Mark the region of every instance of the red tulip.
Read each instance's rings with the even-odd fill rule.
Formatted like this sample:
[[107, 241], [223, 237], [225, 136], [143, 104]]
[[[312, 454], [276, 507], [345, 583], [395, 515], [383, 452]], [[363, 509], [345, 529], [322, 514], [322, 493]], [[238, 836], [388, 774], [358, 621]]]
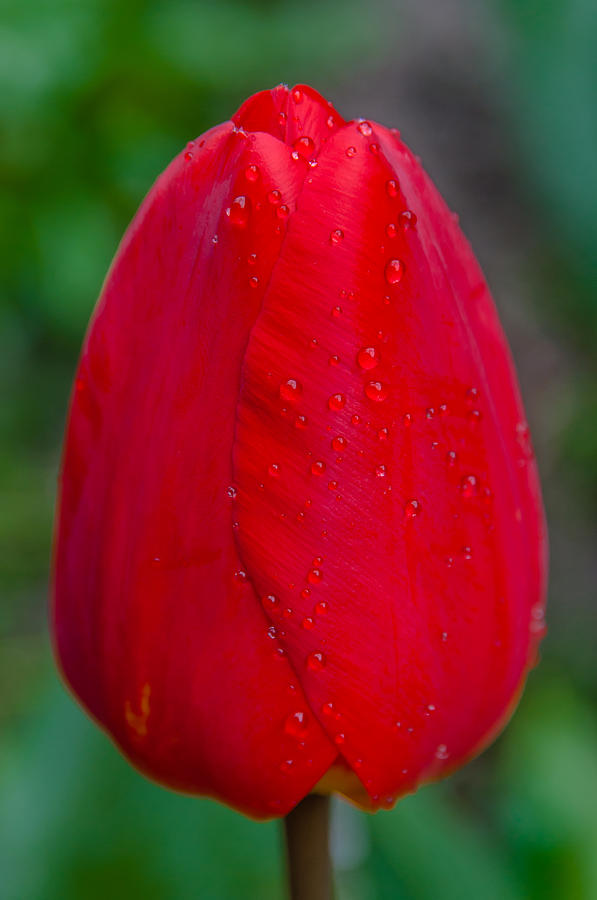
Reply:
[[546, 544], [537, 472], [509, 352], [481, 271], [452, 214], [397, 132], [363, 121], [346, 122], [310, 87], [281, 87], [252, 96], [232, 118], [190, 144], [157, 180], [123, 240], [94, 314], [78, 367], [66, 438], [56, 543], [53, 622], [57, 655], [70, 688], [131, 761], [151, 778], [180, 791], [211, 795], [257, 818], [284, 814], [311, 790], [339, 790], [367, 808], [377, 808], [462, 764], [490, 741], [512, 712], [542, 635]]

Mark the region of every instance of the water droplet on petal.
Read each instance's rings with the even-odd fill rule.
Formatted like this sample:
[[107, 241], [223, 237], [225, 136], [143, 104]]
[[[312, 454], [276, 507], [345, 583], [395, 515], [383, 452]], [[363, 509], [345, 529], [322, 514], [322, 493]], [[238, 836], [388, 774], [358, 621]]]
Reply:
[[225, 211], [232, 225], [236, 227], [243, 228], [247, 226], [250, 214], [250, 200], [246, 196], [242, 195], [235, 198], [230, 207]]
[[332, 316], [337, 317], [335, 318], [339, 317], [342, 313], [342, 309], [340, 306], [336, 305], [336, 306], [332, 308], [331, 312]]
[[345, 737], [344, 733], [337, 733], [334, 737], [334, 743], [339, 746], [343, 745], [345, 742]]
[[262, 598], [262, 604], [264, 608], [267, 612], [274, 613], [279, 613], [280, 602], [279, 598], [272, 594], [268, 594]]
[[391, 198], [395, 198], [398, 194], [399, 190], [398, 182], [396, 180], [392, 179], [386, 182], [386, 191], [387, 195]]
[[345, 395], [338, 393], [331, 395], [328, 401], [328, 406], [330, 410], [335, 411], [339, 411], [344, 408], [346, 402]]
[[400, 282], [404, 273], [404, 265], [402, 261], [398, 259], [392, 259], [386, 264], [385, 271], [385, 277], [388, 284], [394, 285]]
[[331, 366], [335, 366], [339, 364], [339, 357], [336, 355], [331, 355], [327, 363]]
[[234, 573], [234, 577], [236, 581], [240, 583], [244, 583], [247, 579], [247, 575], [245, 571], [243, 570], [238, 570]]
[[346, 446], [347, 442], [343, 436], [337, 436], [332, 439], [331, 444], [332, 448], [337, 451], [340, 452], [344, 450]]
[[296, 105], [297, 104], [301, 103], [303, 99], [303, 92], [299, 89], [297, 88], [292, 91], [292, 98]]
[[336, 245], [342, 242], [344, 236], [344, 232], [338, 228], [333, 230], [330, 234], [330, 238], [329, 239], [331, 244]]
[[312, 617], [305, 617], [302, 621], [302, 628], [306, 630], [311, 630], [315, 627], [315, 623]]
[[254, 182], [258, 180], [260, 176], [260, 170], [258, 166], [254, 164], [251, 164], [245, 168], [245, 178], [250, 182]]
[[300, 382], [293, 378], [290, 378], [281, 384], [279, 388], [279, 394], [282, 399], [290, 402], [294, 402], [298, 400], [302, 393], [302, 386]]
[[259, 283], [259, 278], [256, 276], [251, 276], [249, 279], [249, 286], [254, 289], [258, 287]]
[[454, 467], [456, 463], [457, 459], [457, 453], [453, 450], [449, 450], [446, 455], [446, 460], [449, 467]]
[[320, 651], [316, 651], [308, 655], [306, 661], [307, 668], [313, 671], [321, 671], [324, 667], [326, 662], [324, 654]]
[[293, 143], [293, 148], [298, 154], [298, 155], [304, 159], [308, 159], [313, 155], [315, 148], [315, 144], [312, 138], [308, 136], [301, 136]]
[[235, 499], [237, 495], [237, 491], [235, 487], [233, 485], [229, 485], [226, 490], [227, 496], [231, 499]]
[[275, 206], [279, 205], [281, 201], [281, 194], [279, 190], [273, 189], [275, 190], [270, 191], [267, 196], [269, 203]]
[[379, 356], [375, 348], [370, 346], [371, 347], [365, 347], [360, 349], [357, 355], [357, 362], [360, 367], [365, 370], [370, 370], [376, 367], [379, 363]]
[[307, 578], [308, 582], [314, 585], [319, 584], [322, 580], [322, 573], [320, 569], [314, 568], [308, 573]]
[[353, 146], [349, 146], [346, 150], [346, 156], [350, 158], [354, 157], [356, 154], [356, 148]]
[[306, 428], [308, 423], [307, 416], [300, 414], [295, 417], [294, 423], [296, 429], [302, 430]]
[[303, 740], [307, 733], [309, 719], [308, 714], [304, 711], [296, 711], [288, 716], [285, 721], [284, 730], [287, 735], [298, 740]]
[[385, 231], [388, 238], [392, 239], [396, 237], [397, 233], [397, 227], [394, 223], [389, 223], [386, 227]]
[[326, 465], [324, 461], [318, 460], [312, 463], [311, 468], [311, 473], [314, 475], [319, 476], [323, 474], [326, 469]]
[[389, 432], [388, 428], [384, 426], [384, 427], [380, 428], [377, 433], [378, 440], [383, 441], [387, 440], [389, 436]]
[[314, 608], [314, 612], [318, 615], [326, 615], [328, 611], [328, 603], [325, 601], [319, 601]]
[[271, 463], [268, 468], [268, 473], [271, 477], [278, 478], [280, 473], [280, 466], [276, 463]]
[[375, 402], [383, 402], [387, 397], [387, 388], [380, 382], [372, 381], [365, 384], [364, 392], [369, 399]]
[[415, 499], [410, 499], [406, 504], [404, 508], [404, 515], [407, 520], [415, 518], [421, 511], [421, 505], [419, 501]]
[[475, 475], [468, 475], [463, 477], [460, 483], [460, 490], [464, 498], [469, 499], [475, 496], [478, 492], [478, 482]]
[[417, 222], [417, 216], [410, 210], [405, 210], [401, 212], [398, 218], [398, 222], [403, 230], [414, 229]]
[[385, 465], [381, 464], [375, 468], [375, 473], [376, 477], [380, 478], [384, 478], [386, 475], [386, 469]]

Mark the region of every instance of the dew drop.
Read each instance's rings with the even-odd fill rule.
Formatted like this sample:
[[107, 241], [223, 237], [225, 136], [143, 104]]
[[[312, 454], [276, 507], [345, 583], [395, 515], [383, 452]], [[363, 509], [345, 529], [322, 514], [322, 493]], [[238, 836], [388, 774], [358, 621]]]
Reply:
[[284, 127], [286, 123], [287, 119], [287, 115], [285, 112], [281, 111], [279, 114], [278, 118], [279, 126]]
[[365, 121], [361, 121], [357, 126], [357, 130], [364, 136], [369, 137], [372, 133], [372, 128], [369, 122]]
[[446, 455], [446, 460], [449, 467], [454, 467], [456, 463], [457, 459], [457, 453], [453, 450], [449, 450]]
[[394, 285], [400, 282], [404, 273], [404, 265], [402, 261], [398, 259], [392, 259], [386, 264], [385, 271], [385, 278], [388, 284]]
[[478, 482], [476, 476], [471, 474], [463, 477], [460, 483], [460, 490], [463, 497], [467, 499], [470, 499], [478, 494]]
[[271, 463], [268, 468], [268, 473], [271, 477], [278, 478], [280, 474], [280, 469], [279, 464], [275, 463]]
[[281, 763], [279, 767], [280, 771], [284, 774], [290, 772], [295, 762], [291, 759], [290, 760], [286, 760]]
[[436, 750], [435, 755], [437, 759], [442, 760], [447, 759], [449, 755], [446, 744], [439, 744]]
[[250, 213], [250, 201], [246, 196], [242, 195], [234, 199], [230, 207], [226, 210], [226, 214], [234, 227], [245, 228], [248, 224]]
[[346, 150], [345, 152], [347, 157], [351, 158], [355, 156], [357, 151], [355, 147], [353, 146], [349, 146]]
[[338, 317], [342, 314], [342, 308], [338, 305], [334, 306], [331, 311], [332, 316], [337, 318]]
[[386, 469], [385, 465], [381, 464], [375, 468], [375, 473], [376, 477], [380, 478], [384, 478], [386, 475]]
[[336, 491], [338, 488], [338, 481], [334, 480], [332, 480], [328, 482], [328, 489], [331, 491]]
[[398, 218], [398, 222], [403, 230], [414, 229], [417, 222], [417, 217], [413, 211], [409, 210], [405, 210], [401, 212]]
[[397, 227], [394, 223], [389, 223], [386, 227], [385, 231], [388, 238], [392, 239], [396, 237], [397, 233]]
[[332, 718], [335, 714], [334, 706], [332, 702], [327, 702], [322, 705], [321, 709], [322, 715], [328, 718]]
[[377, 434], [378, 440], [382, 441], [386, 441], [387, 440], [389, 436], [389, 432], [388, 428], [384, 426], [377, 431]]
[[247, 578], [247, 573], [243, 570], [238, 570], [234, 573], [234, 577], [237, 582], [242, 584], [242, 583], [246, 582]]
[[357, 362], [360, 368], [366, 370], [370, 370], [376, 367], [379, 363], [380, 359], [375, 348], [371, 346], [360, 349], [357, 355]]
[[312, 671], [321, 671], [324, 667], [326, 662], [324, 654], [320, 651], [316, 651], [308, 655], [306, 661], [307, 668]]
[[275, 189], [269, 192], [267, 196], [269, 203], [275, 206], [279, 205], [281, 201], [281, 194], [279, 190]]
[[314, 619], [311, 617], [305, 617], [302, 621], [301, 625], [303, 629], [307, 630], [311, 630], [314, 628], [315, 624]]
[[403, 425], [406, 427], [410, 427], [412, 424], [413, 418], [411, 414], [410, 413], [406, 413], [403, 417], [402, 422], [403, 420]]
[[257, 255], [256, 253], [252, 253], [247, 257], [247, 261], [248, 265], [253, 266], [256, 264], [257, 260]]
[[256, 276], [251, 276], [249, 279], [249, 286], [254, 289], [258, 287], [259, 283], [259, 278]]
[[379, 155], [380, 149], [379, 144], [375, 143], [371, 143], [369, 147], [370, 152], [375, 155]]
[[307, 578], [308, 582], [313, 585], [318, 584], [322, 581], [322, 574], [321, 570], [317, 568], [314, 568], [308, 573]]
[[326, 465], [324, 461], [318, 460], [312, 463], [311, 468], [311, 472], [313, 475], [320, 476], [324, 473], [326, 469]]
[[328, 611], [328, 603], [322, 600], [317, 603], [314, 608], [315, 614], [320, 615], [326, 615]]
[[331, 114], [327, 119], [326, 123], [328, 128], [330, 128], [330, 129], [335, 127], [335, 122], [334, 118]]
[[337, 245], [343, 241], [344, 237], [344, 232], [338, 228], [333, 230], [330, 234], [329, 240], [332, 245]]
[[381, 382], [375, 381], [371, 381], [366, 384], [364, 390], [366, 396], [371, 400], [375, 402], [383, 402], [387, 397], [387, 389]]
[[407, 520], [412, 519], [419, 515], [421, 511], [421, 505], [419, 501], [415, 499], [410, 499], [406, 504], [404, 508], [404, 515]]
[[343, 436], [337, 436], [332, 439], [331, 444], [332, 448], [337, 451], [340, 452], [344, 450], [346, 446], [347, 442]]
[[469, 408], [475, 407], [478, 401], [479, 397], [479, 390], [475, 387], [470, 387], [466, 392], [466, 402]]
[[226, 492], [227, 496], [231, 499], [235, 499], [237, 495], [237, 491], [235, 487], [231, 485], [227, 487]]
[[267, 612], [274, 613], [279, 613], [280, 602], [279, 598], [272, 594], [267, 594], [262, 599], [262, 604], [264, 608]]
[[337, 366], [339, 363], [339, 356], [335, 355], [331, 355], [327, 363], [331, 366]]
[[292, 91], [292, 98], [296, 105], [297, 104], [301, 103], [303, 99], [303, 92], [299, 89], [297, 88]]
[[334, 737], [334, 743], [339, 746], [343, 745], [345, 742], [345, 737], [344, 733], [337, 733]]
[[312, 138], [308, 136], [301, 136], [293, 143], [293, 148], [302, 159], [309, 159], [313, 154], [315, 150], [315, 144]]
[[392, 179], [386, 182], [386, 191], [387, 195], [391, 198], [395, 198], [398, 194], [399, 190], [398, 182], [396, 180]]
[[296, 402], [300, 397], [302, 393], [302, 386], [300, 382], [293, 378], [291, 378], [280, 384], [279, 391], [281, 399], [291, 402]]
[[288, 716], [285, 721], [284, 730], [287, 735], [301, 741], [307, 735], [309, 717], [307, 713], [303, 711], [296, 711]]
[[343, 409], [346, 402], [345, 395], [337, 393], [330, 396], [328, 400], [328, 408], [333, 411], [339, 411]]
[[245, 168], [245, 178], [250, 182], [255, 182], [259, 179], [260, 175], [260, 170], [258, 166], [254, 164], [251, 164]]
[[295, 417], [294, 424], [295, 428], [300, 430], [304, 430], [307, 426], [308, 422], [307, 417], [304, 415], [300, 414]]

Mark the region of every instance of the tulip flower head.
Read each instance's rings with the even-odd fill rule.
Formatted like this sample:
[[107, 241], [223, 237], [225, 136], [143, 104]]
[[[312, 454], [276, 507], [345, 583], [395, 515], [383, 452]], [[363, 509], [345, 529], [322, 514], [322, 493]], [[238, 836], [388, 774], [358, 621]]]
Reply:
[[61, 478], [54, 567], [53, 628], [57, 658], [69, 687], [134, 765], [156, 781], [182, 792], [211, 795], [258, 819], [284, 815], [311, 791], [339, 791], [368, 810], [391, 805], [399, 797], [463, 764], [493, 738], [512, 712], [544, 631], [545, 535], [537, 471], [511, 359], [485, 280], [455, 218], [397, 132], [363, 120], [347, 122], [310, 87], [280, 87], [251, 96], [230, 120], [190, 143], [158, 178], [129, 228], [112, 265], [85, 339], [72, 394]]

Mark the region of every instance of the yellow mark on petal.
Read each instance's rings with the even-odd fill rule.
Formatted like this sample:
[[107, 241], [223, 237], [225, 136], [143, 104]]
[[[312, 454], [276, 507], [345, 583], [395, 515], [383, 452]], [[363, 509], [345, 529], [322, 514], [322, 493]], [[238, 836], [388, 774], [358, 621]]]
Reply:
[[143, 687], [141, 693], [139, 706], [140, 710], [138, 713], [134, 711], [129, 700], [125, 701], [125, 718], [127, 723], [136, 734], [140, 737], [145, 737], [147, 734], [147, 721], [150, 711], [150, 697], [151, 689], [148, 682]]

